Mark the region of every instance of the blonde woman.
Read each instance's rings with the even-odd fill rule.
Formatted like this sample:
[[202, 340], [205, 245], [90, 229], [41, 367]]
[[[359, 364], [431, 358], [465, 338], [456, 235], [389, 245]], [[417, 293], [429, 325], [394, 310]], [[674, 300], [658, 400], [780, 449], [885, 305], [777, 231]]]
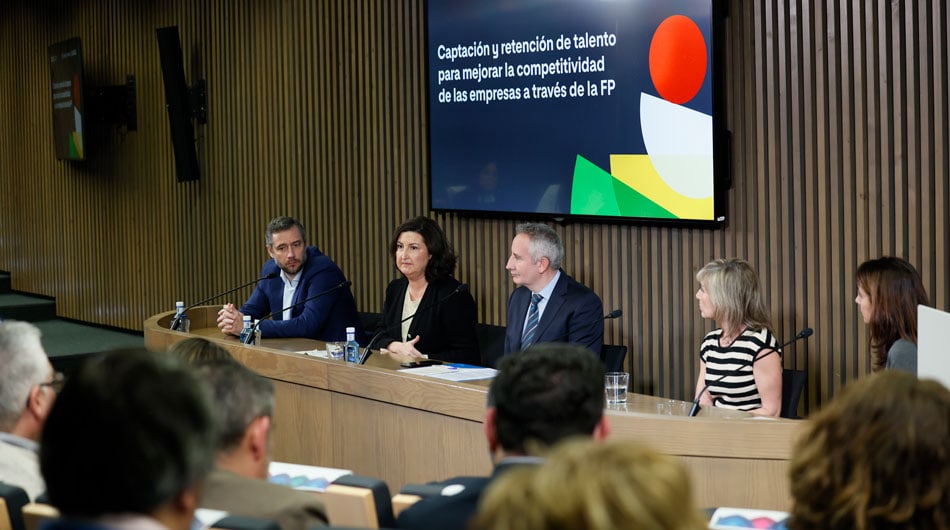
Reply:
[[679, 462], [638, 442], [624, 440], [602, 443], [585, 440], [572, 440], [559, 445], [541, 466], [526, 466], [511, 470], [495, 482], [484, 495], [479, 510], [470, 527], [476, 530], [565, 530], [569, 529], [610, 530], [623, 528], [661, 530], [700, 530], [706, 527], [694, 503], [687, 473]]
[[740, 259], [718, 259], [707, 264], [697, 273], [696, 278], [700, 285], [696, 295], [702, 317], [715, 320], [718, 327], [704, 337], [700, 349], [700, 367], [695, 396], [702, 392], [699, 405], [709, 405], [746, 411], [759, 415], [778, 417], [781, 411], [782, 377], [782, 357], [772, 330], [769, 312], [762, 298], [756, 273], [748, 263]]

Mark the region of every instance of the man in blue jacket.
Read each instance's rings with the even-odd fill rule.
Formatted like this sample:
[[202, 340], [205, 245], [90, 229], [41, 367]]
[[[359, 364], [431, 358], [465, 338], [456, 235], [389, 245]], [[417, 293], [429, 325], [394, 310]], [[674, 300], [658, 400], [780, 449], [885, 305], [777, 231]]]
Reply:
[[588, 437], [598, 441], [606, 439], [610, 430], [604, 411], [604, 366], [582, 346], [562, 343], [545, 343], [532, 346], [522, 353], [504, 358], [488, 391], [488, 404], [483, 425], [491, 457], [496, 468], [490, 477], [457, 477], [425, 487], [435, 494], [418, 502], [400, 514], [396, 524], [400, 528], [414, 530], [464, 530], [475, 513], [483, 493], [502, 474], [518, 466], [540, 464], [547, 451], [563, 440], [573, 437]]
[[261, 320], [259, 327], [262, 337], [302, 337], [328, 341], [345, 340], [345, 327], [356, 327], [359, 335], [359, 320], [354, 299], [351, 292], [345, 284], [346, 278], [338, 266], [315, 246], [307, 246], [305, 228], [291, 217], [278, 217], [269, 222], [265, 232], [266, 249], [272, 260], [266, 261], [261, 272], [262, 278], [252, 295], [238, 311], [232, 303], [225, 304], [218, 314], [217, 325], [223, 333], [239, 336], [243, 325], [242, 318], [246, 314], [257, 320], [272, 314], [271, 319]]
[[560, 267], [564, 253], [563, 242], [552, 227], [540, 223], [526, 223], [517, 226], [506, 267], [517, 287], [509, 298], [507, 314], [507, 328], [504, 346], [504, 356], [519, 352], [533, 344], [547, 342], [566, 342], [583, 346], [599, 357], [603, 343], [604, 325], [603, 305], [598, 295], [566, 274]]

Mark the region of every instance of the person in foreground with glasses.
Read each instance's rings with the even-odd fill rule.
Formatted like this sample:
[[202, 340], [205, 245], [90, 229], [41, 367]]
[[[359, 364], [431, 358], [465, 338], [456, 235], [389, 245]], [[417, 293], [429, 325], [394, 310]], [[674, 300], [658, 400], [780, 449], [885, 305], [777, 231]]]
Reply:
[[39, 439], [46, 420], [63, 382], [62, 374], [54, 372], [40, 341], [41, 331], [29, 322], [3, 321], [0, 325], [0, 481], [23, 488], [32, 501], [46, 490], [38, 463]]

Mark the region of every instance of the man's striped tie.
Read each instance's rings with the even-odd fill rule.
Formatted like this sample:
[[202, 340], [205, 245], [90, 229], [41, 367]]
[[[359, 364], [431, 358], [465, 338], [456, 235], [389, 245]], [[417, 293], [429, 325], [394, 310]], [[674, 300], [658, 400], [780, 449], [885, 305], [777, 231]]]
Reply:
[[522, 338], [521, 349], [523, 350], [527, 348], [535, 341], [539, 320], [539, 308], [538, 306], [543, 297], [537, 293], [533, 293], [532, 296], [527, 315], [527, 323]]

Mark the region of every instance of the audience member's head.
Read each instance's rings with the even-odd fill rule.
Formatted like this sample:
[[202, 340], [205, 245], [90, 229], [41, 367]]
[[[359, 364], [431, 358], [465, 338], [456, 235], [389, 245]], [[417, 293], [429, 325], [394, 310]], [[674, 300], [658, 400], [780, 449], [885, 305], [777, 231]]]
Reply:
[[794, 530], [872, 530], [895, 529], [922, 530], [950, 528], [950, 391], [937, 382], [930, 380], [919, 380], [911, 374], [887, 370], [850, 384], [824, 408], [809, 417], [809, 426], [796, 445], [790, 465], [791, 490], [793, 499], [792, 516], [788, 526]]
[[183, 360], [186, 364], [195, 365], [207, 362], [222, 361], [234, 361], [232, 355], [224, 348], [213, 342], [201, 337], [193, 337], [177, 342], [168, 348], [168, 353], [172, 354]]
[[39, 329], [27, 322], [3, 321], [0, 325], [0, 431], [9, 433], [31, 440], [38, 440], [45, 421], [54, 403], [61, 377], [55, 374], [41, 343]]
[[856, 277], [858, 292], [854, 302], [859, 306], [864, 321], [868, 326], [871, 335], [872, 357], [872, 369], [876, 371], [881, 370], [886, 364], [889, 348], [900, 338], [917, 344], [917, 308], [918, 304], [929, 305], [929, 300], [918, 271], [908, 261], [895, 257], [883, 257], [864, 262], [857, 268]]
[[65, 385], [48, 419], [42, 436], [40, 463], [52, 504], [68, 519], [99, 520], [123, 514], [136, 514], [152, 517], [172, 530], [188, 529], [198, 500], [202, 480], [212, 466], [214, 429], [210, 398], [206, 385], [183, 363], [173, 356], [138, 350], [121, 350], [85, 364]]
[[544, 463], [538, 466], [521, 466], [505, 473], [488, 488], [481, 501], [479, 511], [470, 528], [478, 530], [561, 530], [586, 529], [590, 530], [637, 529], [664, 530], [700, 530], [706, 527], [693, 501], [688, 474], [675, 458], [658, 452], [638, 442], [623, 440], [601, 444], [583, 440], [574, 440], [563, 443], [549, 453]]
[[197, 367], [199, 374], [209, 383], [215, 405], [215, 416], [217, 428], [216, 451], [216, 466], [244, 476], [266, 479], [270, 456], [270, 432], [274, 407], [274, 391], [272, 382], [236, 362], [228, 360], [202, 363]]
[[560, 343], [543, 343], [532, 346], [518, 355], [504, 357], [499, 366], [499, 372], [489, 388], [488, 407], [484, 424], [491, 452], [497, 456], [535, 454], [564, 439], [573, 436], [605, 438], [609, 430], [604, 415], [604, 367], [585, 347]]
[[[737, 333], [747, 327], [757, 330], [764, 329], [772, 329], [769, 309], [762, 296], [756, 272], [748, 262], [737, 258], [712, 260], [696, 273], [696, 278], [712, 306], [712, 314], [703, 316], [714, 320], [728, 333]], [[702, 302], [699, 292], [696, 297]]]

